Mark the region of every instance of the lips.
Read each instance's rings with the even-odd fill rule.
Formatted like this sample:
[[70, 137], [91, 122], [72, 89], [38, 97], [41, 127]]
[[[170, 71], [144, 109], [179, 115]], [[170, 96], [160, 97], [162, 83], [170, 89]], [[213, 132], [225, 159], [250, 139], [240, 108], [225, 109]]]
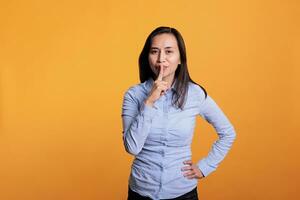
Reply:
[[[160, 72], [160, 66], [156, 66], [156, 71], [158, 75]], [[167, 66], [163, 66], [163, 71], [165, 72], [168, 67]]]
[[[161, 65], [157, 65], [156, 68], [158, 70], [160, 70]], [[162, 67], [165, 69], [169, 67], [164, 65]]]

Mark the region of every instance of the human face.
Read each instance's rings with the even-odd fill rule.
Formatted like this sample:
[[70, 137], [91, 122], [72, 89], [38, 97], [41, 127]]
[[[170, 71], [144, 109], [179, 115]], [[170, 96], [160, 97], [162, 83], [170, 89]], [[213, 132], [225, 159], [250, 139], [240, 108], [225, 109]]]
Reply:
[[157, 35], [152, 39], [152, 41], [148, 58], [150, 66], [155, 75], [158, 76], [160, 69], [160, 67], [163, 67], [163, 79], [166, 81], [173, 81], [178, 64], [180, 64], [180, 54], [176, 38], [173, 34], [165, 33]]

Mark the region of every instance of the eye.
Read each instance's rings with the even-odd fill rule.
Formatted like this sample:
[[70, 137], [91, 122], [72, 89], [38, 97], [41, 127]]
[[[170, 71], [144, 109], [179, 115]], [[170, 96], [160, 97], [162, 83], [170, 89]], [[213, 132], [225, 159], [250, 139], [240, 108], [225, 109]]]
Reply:
[[166, 53], [169, 54], [173, 53], [173, 51], [169, 50], [167, 50]]
[[151, 49], [150, 54], [157, 54], [158, 52], [158, 50], [152, 50]]

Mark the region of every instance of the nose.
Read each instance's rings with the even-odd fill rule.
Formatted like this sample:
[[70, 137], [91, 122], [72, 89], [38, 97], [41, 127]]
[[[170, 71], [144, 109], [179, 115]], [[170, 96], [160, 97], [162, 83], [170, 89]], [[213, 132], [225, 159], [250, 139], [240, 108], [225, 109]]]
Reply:
[[165, 62], [165, 54], [162, 52], [160, 52], [158, 56], [158, 60], [157, 61], [158, 63], [162, 63]]

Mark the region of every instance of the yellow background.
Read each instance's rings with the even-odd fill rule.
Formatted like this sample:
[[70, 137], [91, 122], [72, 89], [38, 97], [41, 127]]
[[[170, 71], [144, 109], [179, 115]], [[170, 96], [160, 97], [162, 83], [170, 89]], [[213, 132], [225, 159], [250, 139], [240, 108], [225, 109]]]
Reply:
[[[204, 179], [199, 180], [198, 192], [201, 199], [241, 199], [245, 200], [262, 199], [299, 199], [300, 173], [299, 93], [300, 41], [299, 21], [300, 5], [298, 0], [281, 1], [277, 0], [181, 1], [121, 1], [111, 0], [107, 1], [87, 0], [82, 1], [60, 0], [37, 1], [33, 0], [19, 1], [14, 0], [6, 1], [2, 0], [0, 4], [0, 177], [0, 200], [7, 200], [81, 200], [126, 199], [127, 183], [132, 157], [124, 151], [122, 140], [121, 107], [124, 92], [131, 86], [139, 82], [137, 60], [146, 38], [151, 31], [158, 26], [163, 25], [175, 27], [181, 32], [186, 42], [189, 68], [192, 78], [206, 89], [230, 119], [237, 131], [237, 138], [230, 152], [217, 170]], [[193, 160], [197, 161], [207, 154], [217, 136], [213, 128], [205, 121], [198, 117], [193, 146]]]

